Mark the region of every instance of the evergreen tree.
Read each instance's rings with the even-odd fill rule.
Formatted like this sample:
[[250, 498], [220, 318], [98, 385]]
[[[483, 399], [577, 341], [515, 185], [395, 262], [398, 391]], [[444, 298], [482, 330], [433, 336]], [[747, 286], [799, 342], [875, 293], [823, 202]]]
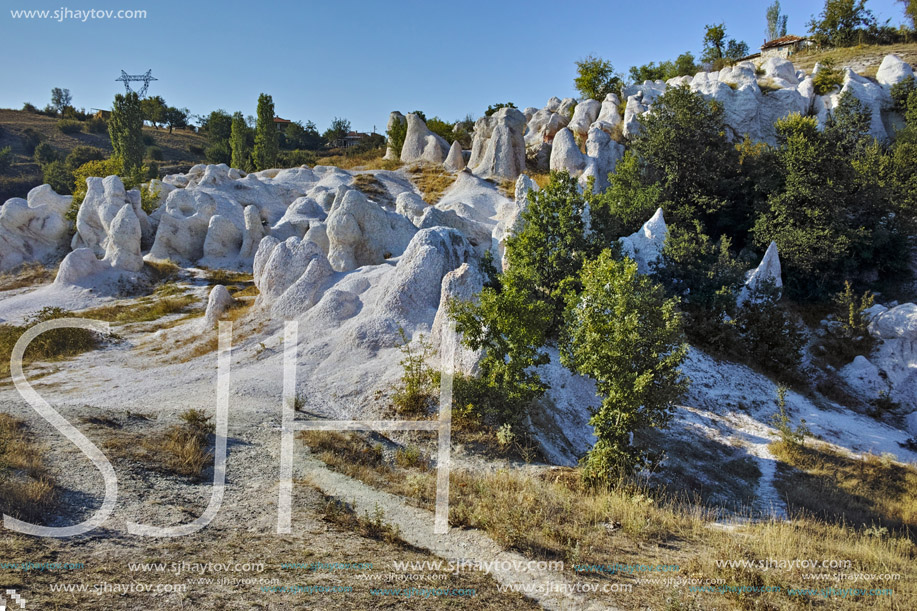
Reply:
[[767, 27], [766, 32], [766, 39], [769, 41], [785, 36], [787, 33], [787, 22], [788, 18], [786, 14], [781, 14], [780, 9], [781, 9], [779, 0], [775, 0], [773, 4], [769, 6], [766, 12]]
[[108, 124], [108, 128], [112, 147], [114, 151], [114, 156], [121, 159], [124, 175], [131, 176], [140, 171], [142, 166], [144, 148], [142, 134], [143, 117], [139, 97], [134, 91], [124, 95], [116, 94], [113, 108]]
[[231, 152], [231, 166], [235, 168], [247, 171], [250, 169], [249, 164], [250, 153], [247, 144], [248, 133], [249, 129], [241, 112], [236, 112], [232, 117], [230, 144]]
[[256, 170], [263, 170], [276, 166], [279, 147], [279, 135], [275, 122], [274, 105], [271, 96], [262, 93], [259, 97], [257, 108], [257, 124], [255, 130], [254, 148], [252, 156]]

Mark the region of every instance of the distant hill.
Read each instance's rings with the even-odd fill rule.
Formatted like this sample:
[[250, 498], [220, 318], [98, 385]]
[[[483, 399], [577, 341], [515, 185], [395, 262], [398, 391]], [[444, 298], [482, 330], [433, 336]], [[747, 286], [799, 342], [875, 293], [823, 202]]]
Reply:
[[849, 67], [859, 74], [870, 77], [874, 77], [884, 57], [889, 54], [896, 54], [904, 61], [917, 66], [917, 43], [900, 44], [879, 46], [875, 45], [862, 45], [854, 47], [838, 48], [797, 54], [789, 58], [796, 68], [811, 72], [816, 63], [828, 59], [832, 59], [837, 67]]
[[[99, 148], [110, 154], [112, 149], [107, 132], [99, 133], [78, 132], [73, 134], [65, 134], [57, 128], [58, 118], [18, 110], [0, 109], [0, 149], [10, 146], [13, 154], [13, 162], [10, 170], [0, 177], [0, 203], [11, 197], [24, 197], [28, 190], [42, 183], [41, 169], [26, 152], [22, 137], [25, 130], [31, 129], [38, 134], [43, 142], [47, 142], [65, 156], [76, 146], [85, 145]], [[169, 173], [186, 170], [192, 165], [204, 161], [203, 150], [207, 144], [207, 138], [190, 130], [174, 130], [171, 135], [166, 128], [143, 127], [143, 131], [147, 146], [155, 146], [161, 149], [162, 160], [156, 162], [162, 172]]]

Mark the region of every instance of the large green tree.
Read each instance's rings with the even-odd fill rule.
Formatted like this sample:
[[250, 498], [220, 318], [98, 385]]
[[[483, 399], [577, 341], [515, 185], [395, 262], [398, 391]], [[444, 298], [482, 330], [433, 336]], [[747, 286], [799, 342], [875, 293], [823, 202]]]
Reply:
[[590, 55], [584, 59], [576, 62], [577, 70], [577, 76], [574, 81], [576, 88], [583, 98], [587, 98], [603, 101], [607, 94], [619, 92], [623, 83], [621, 77], [615, 73], [612, 63], [606, 60]]
[[144, 147], [142, 136], [143, 119], [140, 100], [136, 93], [132, 92], [124, 95], [116, 94], [113, 107], [108, 124], [108, 128], [112, 147], [115, 156], [121, 159], [124, 175], [132, 175], [139, 171], [142, 167]]
[[781, 8], [779, 0], [774, 0], [774, 3], [767, 8], [766, 15], [767, 27], [765, 31], [767, 41], [785, 36], [787, 33], [787, 24], [788, 16], [781, 13]]
[[826, 0], [824, 7], [820, 15], [811, 19], [808, 25], [809, 31], [817, 43], [840, 47], [859, 44], [861, 36], [865, 36], [867, 32], [877, 26], [877, 22], [871, 10], [866, 7], [867, 0]]
[[905, 5], [904, 9], [906, 17], [910, 20], [912, 29], [917, 29], [917, 0], [898, 0]]
[[598, 441], [584, 460], [584, 478], [594, 482], [608, 481], [610, 476], [629, 473], [643, 465], [649, 455], [649, 449], [641, 445], [634, 436], [647, 428], [664, 426], [671, 417], [675, 402], [686, 390], [686, 381], [679, 369], [687, 351], [676, 299], [666, 299], [663, 289], [648, 277], [638, 273], [636, 262], [616, 260], [612, 252], [607, 249], [595, 260], [584, 265], [581, 276], [583, 288], [581, 295], [570, 295], [567, 311], [565, 333], [561, 348], [561, 358], [565, 366], [594, 379], [603, 402], [590, 419]]
[[231, 155], [231, 166], [247, 172], [250, 168], [250, 150], [248, 144], [249, 133], [250, 129], [247, 125], [241, 112], [235, 112], [232, 118], [230, 143]]
[[257, 123], [255, 129], [254, 147], [252, 156], [255, 170], [263, 170], [276, 166], [279, 148], [279, 136], [277, 127], [274, 121], [275, 117], [274, 104], [271, 96], [263, 93], [259, 96], [257, 108]]

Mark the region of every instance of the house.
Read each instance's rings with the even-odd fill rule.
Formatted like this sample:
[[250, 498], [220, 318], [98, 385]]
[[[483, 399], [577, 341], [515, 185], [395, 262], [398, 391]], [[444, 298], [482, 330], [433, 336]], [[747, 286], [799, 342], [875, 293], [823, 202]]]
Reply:
[[335, 141], [334, 145], [339, 148], [348, 148], [356, 146], [362, 143], [364, 139], [369, 138], [371, 135], [360, 132], [350, 131], [342, 138]]
[[787, 59], [798, 52], [807, 48], [812, 44], [812, 40], [792, 35], [788, 35], [765, 42], [761, 48], [761, 57], [779, 57]]
[[275, 116], [273, 120], [276, 126], [279, 130], [283, 130], [287, 126], [293, 122], [290, 120], [283, 119], [279, 117]]

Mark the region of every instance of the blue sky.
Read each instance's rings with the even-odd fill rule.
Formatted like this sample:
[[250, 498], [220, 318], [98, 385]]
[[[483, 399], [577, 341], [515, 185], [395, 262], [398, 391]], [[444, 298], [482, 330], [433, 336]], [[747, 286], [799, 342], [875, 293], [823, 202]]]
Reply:
[[[389, 110], [418, 110], [450, 120], [481, 115], [488, 104], [512, 100], [518, 107], [541, 106], [552, 96], [574, 96], [575, 61], [591, 53], [610, 60], [621, 73], [632, 65], [673, 58], [687, 49], [699, 55], [705, 23], [725, 22], [729, 36], [746, 41], [753, 50], [764, 40], [765, 10], [772, 0], [717, 0], [695, 1], [650, 0], [621, 2], [585, 0], [570, 4], [538, 0], [440, 2], [399, 0], [343, 0], [180, 2], [169, 0], [0, 0], [0, 40], [5, 48], [0, 63], [0, 107], [19, 108], [26, 100], [43, 107], [55, 86], [70, 88], [76, 107], [107, 108], [123, 85], [114, 81], [122, 69], [139, 74], [151, 68], [160, 81], [152, 83], [149, 93], [161, 95], [170, 103], [201, 114], [217, 108], [254, 114], [259, 92], [272, 94], [278, 116], [295, 120], [313, 120], [323, 131], [335, 116], [347, 117], [356, 129], [384, 131]], [[13, 20], [11, 9], [59, 9], [146, 9], [146, 20]], [[804, 34], [809, 17], [822, 9], [823, 0], [784, 0], [782, 10], [789, 15], [789, 33]], [[903, 21], [902, 5], [895, 0], [869, 0], [868, 5], [882, 22], [890, 17], [894, 26]]]

